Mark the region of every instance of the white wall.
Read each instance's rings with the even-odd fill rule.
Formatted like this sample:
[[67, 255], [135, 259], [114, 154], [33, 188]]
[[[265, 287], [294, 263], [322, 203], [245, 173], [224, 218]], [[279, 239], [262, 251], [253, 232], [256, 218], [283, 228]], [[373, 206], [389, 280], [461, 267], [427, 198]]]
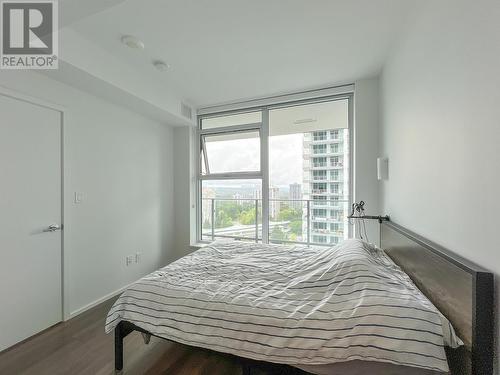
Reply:
[[[359, 80], [355, 82], [354, 117], [355, 124], [354, 135], [354, 201], [358, 202], [362, 199], [365, 203], [365, 213], [368, 215], [385, 215], [379, 209], [379, 198], [378, 183], [376, 165], [376, 160], [379, 155], [378, 133], [379, 131], [379, 82], [378, 78]], [[380, 226], [377, 220], [365, 220], [366, 231], [370, 242], [379, 245]], [[361, 225], [358, 221], [356, 225]]]
[[381, 150], [389, 159], [389, 179], [381, 184], [381, 205], [394, 221], [456, 252], [500, 275], [500, 248], [498, 242], [500, 202], [500, 148], [500, 3], [496, 0], [442, 0], [433, 2], [424, 11], [385, 67], [382, 75]]
[[175, 257], [181, 257], [186, 255], [193, 250], [190, 245], [196, 241], [196, 233], [195, 229], [196, 223], [196, 208], [194, 204], [196, 200], [194, 167], [193, 162], [194, 151], [193, 146], [193, 128], [187, 127], [176, 127], [174, 130], [174, 187], [175, 224], [174, 222], [175, 238]]
[[[26, 71], [1, 71], [0, 76], [0, 85], [65, 107], [64, 140], [64, 181], [65, 185], [64, 208], [64, 239], [68, 296], [66, 306], [69, 312], [75, 313], [105, 296], [116, 291], [149, 272], [160, 267], [173, 258], [173, 167], [172, 128], [38, 74]], [[126, 267], [125, 256], [142, 252], [140, 263]], [[73, 203], [74, 191], [84, 192], [84, 201], [77, 205]]]

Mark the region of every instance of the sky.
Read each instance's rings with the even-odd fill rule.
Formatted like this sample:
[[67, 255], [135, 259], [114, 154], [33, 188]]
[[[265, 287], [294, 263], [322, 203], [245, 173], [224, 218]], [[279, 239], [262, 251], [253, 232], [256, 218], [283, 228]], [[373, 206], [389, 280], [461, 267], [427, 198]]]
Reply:
[[[269, 137], [270, 180], [271, 186], [287, 186], [293, 183], [297, 183], [302, 184], [303, 162], [303, 134], [299, 133]], [[206, 146], [210, 164], [211, 172], [248, 171], [254, 171], [259, 170], [260, 153], [259, 142], [259, 138], [246, 138], [214, 142], [207, 142]]]

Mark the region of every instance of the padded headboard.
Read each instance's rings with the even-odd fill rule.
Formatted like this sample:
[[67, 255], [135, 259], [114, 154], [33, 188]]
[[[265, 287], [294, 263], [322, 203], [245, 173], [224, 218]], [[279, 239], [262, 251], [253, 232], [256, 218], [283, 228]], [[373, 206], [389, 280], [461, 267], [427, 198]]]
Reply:
[[493, 373], [494, 289], [494, 281], [493, 274], [457, 255], [399, 225], [389, 221], [381, 224], [381, 246], [396, 264], [404, 270], [418, 287], [441, 312], [450, 320], [459, 336], [464, 342], [465, 346], [454, 350], [447, 347], [447, 353], [452, 375], [464, 374], [469, 375], [488, 375]]

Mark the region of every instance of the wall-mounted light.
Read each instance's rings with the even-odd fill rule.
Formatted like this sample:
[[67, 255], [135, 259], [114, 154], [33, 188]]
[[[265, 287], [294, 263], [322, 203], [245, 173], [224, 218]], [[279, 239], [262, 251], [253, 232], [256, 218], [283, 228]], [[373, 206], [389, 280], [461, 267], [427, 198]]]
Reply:
[[377, 158], [377, 176], [378, 180], [387, 180], [388, 178], [388, 158], [379, 158], [381, 157]]

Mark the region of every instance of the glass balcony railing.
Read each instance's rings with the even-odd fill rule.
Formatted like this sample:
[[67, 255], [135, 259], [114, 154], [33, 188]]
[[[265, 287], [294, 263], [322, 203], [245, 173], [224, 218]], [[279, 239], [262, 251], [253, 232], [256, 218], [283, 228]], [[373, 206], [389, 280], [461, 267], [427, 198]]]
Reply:
[[[346, 214], [350, 205], [347, 200], [277, 199], [269, 199], [269, 226], [268, 230], [269, 242], [278, 243], [292, 243], [312, 245], [327, 245], [319, 241], [315, 241], [311, 233], [338, 237], [340, 232], [347, 233], [347, 221]], [[201, 239], [205, 241], [212, 241], [219, 238], [226, 238], [238, 240], [246, 240], [261, 242], [263, 234], [262, 227], [262, 199], [244, 198], [202, 198], [201, 221], [202, 226], [201, 233]], [[314, 222], [327, 222], [327, 229], [322, 228], [320, 232], [312, 226]], [[330, 224], [342, 227], [334, 231], [329, 229]]]

